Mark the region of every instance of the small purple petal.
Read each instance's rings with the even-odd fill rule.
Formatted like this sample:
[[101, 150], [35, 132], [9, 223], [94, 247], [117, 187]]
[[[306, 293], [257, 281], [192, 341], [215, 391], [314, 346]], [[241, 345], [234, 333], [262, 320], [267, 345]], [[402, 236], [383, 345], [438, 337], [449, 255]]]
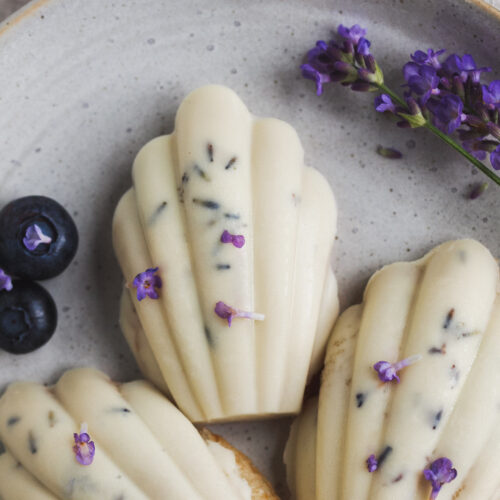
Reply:
[[0, 268], [0, 291], [2, 290], [11, 291], [13, 288], [12, 279], [9, 275], [5, 273], [3, 269]]
[[361, 38], [357, 46], [356, 51], [359, 54], [366, 56], [370, 54], [370, 53], [369, 49], [371, 45], [370, 41], [364, 38]]
[[381, 94], [381, 95], [375, 97], [374, 103], [376, 111], [380, 112], [384, 112], [388, 111], [394, 113], [395, 113], [396, 109], [396, 108], [389, 95], [385, 94]]
[[143, 272], [138, 274], [133, 280], [132, 287], [137, 289], [137, 300], [140, 301], [147, 297], [154, 299], [158, 299], [159, 295], [157, 289], [160, 289], [162, 286], [162, 281], [160, 276], [155, 275], [159, 268], [158, 267], [154, 268], [150, 268]]
[[95, 443], [90, 440], [90, 436], [87, 432], [87, 428], [86, 424], [82, 424], [80, 434], [74, 433], [74, 437], [75, 445], [73, 446], [73, 450], [75, 454], [76, 460], [82, 465], [90, 465], [93, 461], [95, 453]]
[[350, 41], [353, 45], [357, 45], [362, 38], [366, 35], [366, 30], [362, 28], [356, 24], [348, 28], [340, 24], [338, 28], [338, 34], [346, 40]]
[[232, 235], [226, 230], [224, 230], [221, 236], [221, 237], [220, 241], [223, 243], [231, 243], [232, 241]]
[[390, 381], [395, 380], [399, 383], [400, 379], [396, 372], [400, 371], [403, 368], [412, 364], [420, 360], [422, 356], [418, 355], [415, 355], [393, 364], [386, 361], [380, 361], [373, 365], [374, 370], [376, 371], [380, 380], [385, 383]]
[[40, 244], [48, 244], [52, 242], [52, 238], [44, 234], [41, 229], [37, 224], [29, 226], [26, 231], [25, 236], [23, 239], [23, 243], [28, 250], [32, 251], [36, 249]]
[[241, 318], [257, 320], [264, 320], [265, 318], [263, 314], [245, 311], [233, 308], [221, 301], [218, 301], [215, 306], [214, 311], [219, 317], [228, 321], [228, 325], [230, 328], [233, 318]]
[[431, 483], [432, 489], [430, 497], [430, 500], [434, 500], [440, 491], [443, 484], [453, 481], [457, 475], [457, 470], [453, 468], [452, 461], [445, 457], [441, 457], [431, 463], [430, 467], [423, 471], [424, 478]]
[[413, 62], [408, 62], [403, 68], [403, 73], [405, 80], [406, 80], [411, 91], [415, 92], [417, 95], [422, 96], [427, 100], [430, 95], [438, 93], [439, 91], [438, 87], [440, 80], [436, 73], [436, 69], [427, 65], [420, 65]]
[[466, 140], [462, 142], [463, 147], [476, 158], [482, 161], [486, 159], [487, 155], [486, 151], [480, 149], [480, 145], [481, 141], [478, 139], [469, 139], [471, 140]]
[[450, 134], [456, 130], [467, 117], [463, 114], [463, 102], [458, 96], [449, 94], [439, 99], [432, 99], [427, 102], [427, 107], [434, 116], [434, 124], [445, 133]]
[[234, 235], [230, 233], [226, 230], [225, 229], [221, 236], [220, 241], [223, 243], [232, 243], [235, 247], [240, 248], [244, 247], [245, 241], [245, 237], [242, 235]]
[[490, 155], [490, 160], [492, 167], [496, 170], [500, 170], [500, 146], [498, 146]]
[[411, 59], [415, 62], [419, 64], [427, 64], [432, 66], [436, 69], [440, 69], [441, 65], [438, 59], [438, 57], [446, 51], [443, 49], [434, 52], [434, 50], [429, 48], [426, 53], [422, 51], [418, 50], [413, 54], [411, 55]]
[[367, 468], [369, 473], [375, 472], [378, 468], [378, 462], [374, 454], [372, 454], [367, 458], [366, 462]]
[[496, 108], [500, 110], [500, 80], [494, 80], [488, 86], [484, 85], [482, 87], [484, 104], [485, 102], [491, 109]]
[[228, 325], [230, 328], [232, 320], [232, 319], [236, 314], [236, 310], [235, 310], [223, 302], [222, 301], [218, 301], [215, 306], [214, 310], [215, 312], [220, 318], [225, 319], [228, 321]]

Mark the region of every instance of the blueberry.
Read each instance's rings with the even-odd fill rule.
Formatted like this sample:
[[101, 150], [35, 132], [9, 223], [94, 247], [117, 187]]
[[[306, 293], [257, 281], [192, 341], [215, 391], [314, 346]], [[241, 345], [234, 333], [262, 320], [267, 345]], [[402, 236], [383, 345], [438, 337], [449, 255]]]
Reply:
[[[12, 201], [0, 211], [0, 267], [10, 274], [24, 279], [41, 280], [51, 278], [61, 273], [69, 264], [75, 255], [78, 244], [78, 233], [75, 225], [70, 215], [59, 203], [47, 197], [41, 196], [28, 196]], [[42, 243], [32, 250], [28, 249], [23, 240], [26, 236], [27, 230], [35, 225], [39, 226], [43, 234], [51, 238], [51, 243]]]
[[0, 348], [14, 354], [22, 354], [36, 350], [48, 341], [54, 333], [57, 323], [57, 311], [55, 303], [50, 294], [40, 285], [34, 282], [22, 280], [13, 280], [13, 289], [10, 291], [0, 290]]

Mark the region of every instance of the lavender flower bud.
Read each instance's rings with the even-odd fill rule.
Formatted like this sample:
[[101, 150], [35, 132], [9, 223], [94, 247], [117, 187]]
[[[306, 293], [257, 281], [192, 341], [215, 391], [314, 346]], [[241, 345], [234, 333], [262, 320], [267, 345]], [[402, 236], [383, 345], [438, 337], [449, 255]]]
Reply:
[[356, 82], [355, 82], [351, 85], [351, 89], [355, 91], [359, 91], [363, 92], [368, 91], [375, 91], [378, 89], [370, 84], [371, 83], [358, 81]]
[[495, 137], [496, 139], [500, 140], [500, 126], [491, 122], [488, 122], [487, 125], [489, 133]]
[[476, 199], [487, 190], [488, 186], [489, 186], [488, 183], [483, 183], [481, 184], [476, 184], [472, 189], [469, 195], [469, 199], [473, 200]]
[[457, 74], [453, 78], [453, 83], [454, 93], [456, 93], [463, 100], [465, 100], [465, 92], [464, 85], [461, 79]]

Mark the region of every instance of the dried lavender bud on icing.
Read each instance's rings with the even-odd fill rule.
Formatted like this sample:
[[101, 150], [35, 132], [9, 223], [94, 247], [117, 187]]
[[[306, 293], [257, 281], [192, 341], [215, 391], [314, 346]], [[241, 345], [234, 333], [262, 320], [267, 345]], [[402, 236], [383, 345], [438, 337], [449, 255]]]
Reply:
[[377, 470], [378, 466], [378, 462], [374, 454], [372, 454], [367, 458], [366, 463], [368, 471], [369, 472], [371, 473]]
[[265, 316], [262, 314], [251, 312], [241, 310], [233, 308], [221, 301], [218, 301], [214, 309], [215, 312], [219, 317], [228, 321], [228, 325], [230, 328], [233, 318], [243, 318], [257, 320], [264, 320]]
[[415, 355], [393, 364], [386, 361], [380, 361], [373, 365], [374, 370], [377, 372], [379, 379], [383, 382], [387, 382], [395, 380], [399, 383], [400, 379], [396, 372], [400, 371], [403, 368], [412, 364], [421, 359], [423, 357], [420, 355]]
[[431, 496], [430, 494], [429, 500], [433, 500], [437, 498], [443, 484], [453, 481], [457, 475], [457, 470], [453, 468], [453, 464], [451, 460], [445, 457], [441, 457], [432, 462], [429, 468], [424, 470], [423, 472], [425, 479], [431, 483], [432, 487]]
[[73, 447], [77, 461], [82, 465], [90, 465], [93, 461], [95, 453], [95, 446], [94, 442], [90, 440], [90, 436], [87, 432], [87, 425], [83, 423], [79, 434], [74, 433], [74, 438], [75, 444]]
[[159, 295], [157, 289], [160, 289], [162, 286], [162, 281], [160, 277], [155, 274], [158, 270], [158, 267], [154, 268], [150, 268], [143, 272], [138, 274], [134, 279], [132, 286], [137, 289], [137, 299], [140, 301], [147, 297], [154, 299], [158, 299]]
[[240, 248], [244, 246], [245, 242], [245, 237], [242, 235], [234, 235], [230, 233], [226, 230], [225, 229], [221, 236], [220, 241], [223, 243], [232, 243], [236, 248]]

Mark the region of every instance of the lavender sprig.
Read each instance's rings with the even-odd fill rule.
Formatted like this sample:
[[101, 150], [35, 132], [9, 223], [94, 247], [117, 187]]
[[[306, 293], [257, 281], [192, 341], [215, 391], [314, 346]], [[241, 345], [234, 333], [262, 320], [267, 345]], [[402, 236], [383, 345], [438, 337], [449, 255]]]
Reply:
[[[452, 53], [443, 61], [439, 60], [445, 51], [429, 49], [425, 52], [417, 50], [403, 68], [406, 91], [403, 98], [384, 84], [383, 73], [370, 51], [371, 42], [365, 38], [366, 31], [357, 24], [350, 28], [340, 25], [338, 29], [339, 40], [318, 41], [315, 47], [308, 52], [306, 63], [301, 66], [303, 76], [316, 82], [317, 95], [321, 95], [325, 84], [338, 82], [356, 91], [377, 91], [382, 93], [375, 98], [375, 109], [379, 112], [390, 113], [399, 118], [398, 127], [425, 127], [461, 154], [496, 183], [500, 185], [500, 177], [483, 162], [488, 156], [493, 170], [500, 170], [500, 80], [494, 80], [488, 85], [481, 83], [481, 76], [492, 69], [488, 67], [478, 68], [472, 56], [468, 54], [461, 56]], [[458, 136], [458, 142], [451, 135]]]

